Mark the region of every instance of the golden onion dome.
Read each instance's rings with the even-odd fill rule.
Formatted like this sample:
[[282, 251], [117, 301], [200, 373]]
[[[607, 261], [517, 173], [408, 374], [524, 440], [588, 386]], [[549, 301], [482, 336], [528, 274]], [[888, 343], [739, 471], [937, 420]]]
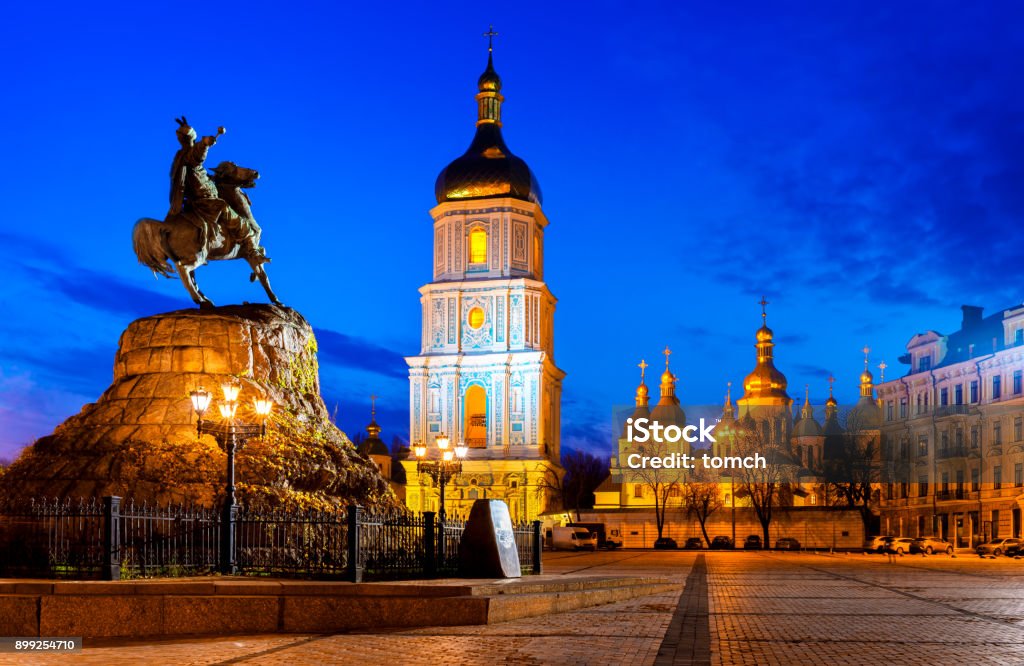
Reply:
[[643, 398], [647, 398], [649, 394], [649, 388], [644, 384], [640, 384], [636, 390], [636, 396], [638, 399]]
[[758, 364], [755, 368], [744, 380], [744, 387], [747, 396], [756, 396], [761, 397], [774, 394], [780, 397], [789, 397], [786, 393], [787, 383], [786, 377], [769, 361]]
[[493, 67], [493, 59], [490, 53], [489, 54], [487, 67], [478, 80], [478, 89], [482, 92], [486, 91], [491, 92], [500, 92], [501, 88], [501, 79]]
[[756, 338], [758, 342], [765, 342], [773, 340], [773, 332], [770, 328], [764, 325], [756, 331]]
[[493, 67], [492, 59], [489, 55], [487, 68], [478, 80], [478, 116], [476, 133], [469, 147], [464, 154], [453, 161], [440, 172], [435, 183], [435, 196], [438, 203], [496, 197], [510, 197], [542, 205], [541, 190], [536, 178], [524, 160], [514, 155], [505, 144], [501, 129], [501, 80]]
[[865, 370], [860, 376], [860, 380], [861, 384], [873, 384], [873, 375], [869, 370], [865, 369]]

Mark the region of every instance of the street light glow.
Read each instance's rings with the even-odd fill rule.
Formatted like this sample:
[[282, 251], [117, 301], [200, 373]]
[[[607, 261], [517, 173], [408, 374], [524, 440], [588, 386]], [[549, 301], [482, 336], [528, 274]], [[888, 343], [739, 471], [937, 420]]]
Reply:
[[193, 407], [200, 418], [203, 416], [209, 407], [212, 397], [210, 393], [201, 386], [190, 393], [190, 397]]

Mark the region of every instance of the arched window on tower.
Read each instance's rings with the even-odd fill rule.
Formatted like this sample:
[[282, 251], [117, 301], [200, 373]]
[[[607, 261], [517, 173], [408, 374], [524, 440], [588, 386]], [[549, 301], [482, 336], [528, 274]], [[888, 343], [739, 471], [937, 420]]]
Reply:
[[487, 233], [482, 227], [476, 227], [470, 231], [469, 238], [469, 259], [468, 263], [472, 265], [486, 265], [487, 261]]
[[487, 399], [486, 392], [483, 387], [475, 384], [467, 388], [464, 397], [464, 423], [465, 443], [472, 448], [486, 448], [488, 439], [487, 426]]

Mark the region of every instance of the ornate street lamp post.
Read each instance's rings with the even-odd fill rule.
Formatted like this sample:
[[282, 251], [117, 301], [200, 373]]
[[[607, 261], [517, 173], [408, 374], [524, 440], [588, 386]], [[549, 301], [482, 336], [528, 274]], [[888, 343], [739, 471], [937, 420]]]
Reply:
[[415, 455], [418, 460], [417, 467], [418, 474], [426, 474], [439, 486], [440, 494], [440, 505], [438, 515], [439, 528], [437, 536], [436, 557], [439, 562], [444, 562], [446, 545], [445, 532], [446, 513], [445, 506], [445, 486], [462, 472], [462, 462], [468, 451], [468, 447], [460, 442], [454, 449], [450, 448], [450, 439], [443, 433], [437, 436], [435, 441], [439, 452], [439, 459], [427, 459], [427, 447], [419, 442], [413, 447]]
[[428, 475], [440, 488], [440, 501], [439, 518], [443, 522], [446, 516], [445, 503], [445, 486], [462, 472], [462, 461], [467, 454], [469, 448], [461, 442], [452, 449], [450, 445], [450, 439], [443, 433], [436, 437], [437, 448], [440, 454], [437, 460], [427, 459], [427, 447], [422, 444], [417, 444], [413, 447], [415, 455], [418, 460], [417, 473]]
[[235, 557], [235, 523], [238, 509], [235, 493], [235, 453], [252, 438], [266, 436], [266, 420], [272, 410], [273, 402], [267, 399], [258, 399], [253, 402], [253, 410], [259, 418], [259, 424], [244, 423], [236, 419], [240, 386], [233, 384], [223, 384], [224, 402], [217, 406], [223, 420], [220, 424], [207, 421], [203, 418], [211, 403], [211, 394], [200, 387], [189, 394], [197, 416], [197, 433], [200, 437], [205, 434], [212, 434], [227, 455], [227, 466], [225, 496], [222, 519], [220, 565], [221, 573], [226, 575], [238, 573]]

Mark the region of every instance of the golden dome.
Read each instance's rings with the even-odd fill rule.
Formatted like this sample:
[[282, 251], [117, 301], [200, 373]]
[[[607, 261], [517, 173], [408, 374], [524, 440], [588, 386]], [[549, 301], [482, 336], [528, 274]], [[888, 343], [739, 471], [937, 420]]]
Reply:
[[873, 384], [873, 375], [869, 370], [865, 370], [860, 376], [860, 380], [861, 384]]
[[501, 89], [501, 81], [500, 77], [493, 68], [493, 62], [492, 55], [489, 53], [487, 68], [485, 70], [478, 79], [478, 88], [480, 92], [499, 92]]
[[756, 338], [758, 342], [762, 342], [771, 341], [773, 338], [773, 331], [764, 324], [756, 333]]

